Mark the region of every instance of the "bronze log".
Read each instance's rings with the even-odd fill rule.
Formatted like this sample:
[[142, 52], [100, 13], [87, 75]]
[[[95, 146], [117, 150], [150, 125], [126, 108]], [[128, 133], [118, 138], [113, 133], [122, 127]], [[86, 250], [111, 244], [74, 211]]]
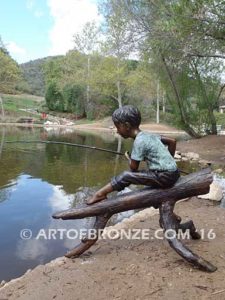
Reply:
[[[209, 187], [213, 180], [211, 169], [207, 168], [195, 173], [190, 174], [179, 179], [173, 187], [166, 189], [157, 189], [145, 188], [108, 199], [92, 205], [85, 205], [81, 208], [74, 208], [53, 214], [53, 218], [66, 220], [69, 219], [80, 219], [82, 218], [96, 216], [95, 229], [103, 229], [106, 225], [109, 219], [113, 214], [129, 210], [150, 207], [159, 208], [160, 214], [160, 226], [164, 228], [164, 230], [174, 230], [176, 233], [179, 229], [183, 231], [189, 230], [190, 234], [193, 239], [199, 239], [200, 237], [196, 230], [192, 219], [188, 222], [181, 224], [181, 218], [174, 215], [173, 210], [177, 201], [184, 198], [205, 194], [209, 192]], [[217, 268], [199, 256], [195, 254], [174, 236], [168, 239], [170, 246], [181, 256], [187, 261], [205, 271], [212, 272], [216, 270]], [[86, 239], [82, 240], [80, 244], [68, 253], [65, 255], [69, 257], [79, 256], [88, 249], [96, 242], [98, 238], [90, 240]]]

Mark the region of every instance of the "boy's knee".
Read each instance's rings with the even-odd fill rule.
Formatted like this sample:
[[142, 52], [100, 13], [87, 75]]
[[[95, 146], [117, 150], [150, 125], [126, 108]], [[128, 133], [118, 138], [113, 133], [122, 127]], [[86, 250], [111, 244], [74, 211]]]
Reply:
[[130, 177], [130, 173], [132, 173], [128, 171], [124, 171], [118, 176], [123, 179], [126, 178]]
[[125, 171], [120, 174], [112, 178], [111, 183], [111, 184], [113, 188], [113, 190], [121, 191], [122, 190], [131, 183], [129, 182], [130, 174], [132, 172], [126, 171]]

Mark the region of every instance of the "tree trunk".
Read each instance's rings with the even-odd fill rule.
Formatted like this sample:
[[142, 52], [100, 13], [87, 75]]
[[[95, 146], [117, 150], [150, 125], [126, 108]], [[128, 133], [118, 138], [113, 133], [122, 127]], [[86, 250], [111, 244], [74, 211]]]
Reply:
[[4, 109], [3, 102], [1, 95], [0, 96], [0, 101], [2, 114], [2, 118], [4, 121], [5, 115]]
[[197, 77], [202, 94], [202, 96], [204, 100], [207, 107], [208, 112], [208, 116], [210, 124], [211, 129], [210, 133], [213, 134], [217, 135], [217, 132], [216, 119], [214, 115], [213, 110], [214, 105], [213, 104], [209, 99], [204, 85], [201, 79], [201, 77], [198, 71], [197, 65], [193, 63], [192, 65], [193, 65], [196, 77]]
[[90, 57], [88, 54], [87, 65], [87, 86], [86, 95], [87, 109], [87, 113], [88, 113], [90, 106]]
[[157, 103], [156, 118], [156, 123], [159, 124], [159, 80], [157, 83]]
[[119, 73], [120, 63], [118, 58], [117, 63], [117, 84], [116, 82], [117, 90], [117, 97], [119, 108], [122, 107], [122, 102], [121, 87], [121, 83]]
[[195, 138], [199, 138], [201, 137], [189, 124], [186, 116], [182, 106], [182, 99], [181, 99], [175, 82], [173, 78], [173, 76], [169, 68], [163, 55], [161, 53], [161, 58], [166, 70], [169, 77], [170, 82], [173, 88], [175, 95], [175, 96], [180, 113], [182, 123], [183, 123], [185, 131], [191, 136]]
[[117, 90], [118, 98], [117, 96], [119, 108], [122, 107], [122, 100], [121, 93], [120, 80], [118, 80], [117, 83]]
[[5, 136], [5, 129], [6, 131], [5, 127], [2, 128], [3, 132], [2, 130], [2, 136], [0, 146], [0, 159], [1, 157], [4, 144]]
[[215, 116], [213, 112], [213, 108], [209, 108], [209, 116], [211, 127], [211, 132], [213, 135], [217, 135], [217, 124]]
[[165, 96], [163, 92], [163, 113], [164, 115], [166, 111], [165, 106]]

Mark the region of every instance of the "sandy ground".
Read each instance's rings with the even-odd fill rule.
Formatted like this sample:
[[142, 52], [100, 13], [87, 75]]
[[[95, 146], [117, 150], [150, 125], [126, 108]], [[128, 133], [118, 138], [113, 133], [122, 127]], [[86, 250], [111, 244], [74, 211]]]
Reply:
[[[158, 220], [158, 214], [149, 209], [140, 215], [136, 215], [118, 225], [124, 228], [141, 228], [150, 229], [151, 235], [150, 240], [129, 240], [125, 239], [111, 240], [107, 239], [98, 241], [89, 252], [79, 258], [73, 259], [60, 258], [46, 265], [37, 267], [20, 278], [8, 283], [0, 289], [0, 299], [44, 299], [69, 299], [78, 300], [88, 299], [92, 300], [107, 299], [141, 299], [164, 299], [183, 300], [196, 299], [200, 300], [215, 299], [225, 300], [225, 252], [224, 247], [225, 229], [224, 225], [225, 217], [225, 210], [220, 208], [210, 201], [192, 198], [187, 201], [181, 202], [176, 205], [176, 211], [184, 220], [193, 219], [197, 228], [201, 230], [203, 238], [199, 240], [185, 240], [185, 244], [193, 250], [218, 267], [217, 271], [213, 273], [206, 273], [194, 268], [183, 260], [171, 249], [166, 241], [155, 238], [155, 230], [159, 229]], [[211, 136], [198, 140], [193, 140], [178, 143], [178, 150], [185, 152], [189, 151], [199, 153], [201, 158], [225, 165], [225, 136]], [[213, 239], [208, 239], [210, 230], [217, 236]]]

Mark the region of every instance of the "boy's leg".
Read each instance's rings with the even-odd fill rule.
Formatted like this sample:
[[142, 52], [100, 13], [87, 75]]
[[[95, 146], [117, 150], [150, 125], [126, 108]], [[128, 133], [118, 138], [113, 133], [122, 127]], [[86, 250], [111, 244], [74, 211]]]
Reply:
[[[180, 175], [175, 172], [173, 173], [167, 172], [162, 172], [160, 176], [159, 173], [152, 171], [147, 172], [143, 171], [134, 172], [128, 171], [126, 171], [115, 177], [111, 180], [112, 184], [113, 190], [117, 190], [119, 191], [123, 189], [131, 184], [137, 184], [149, 186], [155, 188], [162, 188], [166, 187], [167, 184], [171, 185], [176, 182]], [[179, 223], [181, 222], [181, 217], [173, 213], [175, 218], [176, 218]]]
[[111, 183], [114, 191], [115, 190], [120, 191], [131, 184], [142, 185], [150, 186], [156, 188], [164, 187], [161, 184], [158, 179], [157, 173], [153, 172], [140, 171], [134, 172], [129, 171], [125, 171], [120, 174], [119, 175], [112, 178]]
[[86, 203], [90, 205], [91, 204], [98, 202], [107, 198], [107, 194], [113, 191], [113, 187], [112, 187], [111, 183], [109, 183], [103, 187], [99, 190], [91, 197], [87, 199]]

